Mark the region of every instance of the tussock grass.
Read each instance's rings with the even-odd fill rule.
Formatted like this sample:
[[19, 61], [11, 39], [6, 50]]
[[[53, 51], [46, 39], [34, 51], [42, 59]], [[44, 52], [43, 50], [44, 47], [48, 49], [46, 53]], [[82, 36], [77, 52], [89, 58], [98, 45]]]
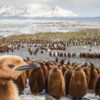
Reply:
[[26, 39], [41, 40], [52, 40], [57, 39], [64, 40], [73, 39], [77, 39], [82, 40], [80, 39], [94, 38], [100, 38], [100, 31], [98, 30], [94, 30], [90, 29], [92, 30], [82, 30], [75, 32], [42, 32], [34, 34], [29, 34], [15, 35], [9, 36], [5, 38], [9, 40], [10, 39], [11, 41], [11, 39], [15, 40], [20, 39]]

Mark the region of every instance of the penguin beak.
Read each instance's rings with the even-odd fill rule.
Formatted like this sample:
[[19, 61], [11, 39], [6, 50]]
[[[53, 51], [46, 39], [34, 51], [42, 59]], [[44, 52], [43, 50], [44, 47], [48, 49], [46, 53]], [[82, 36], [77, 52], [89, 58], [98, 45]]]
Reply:
[[31, 64], [30, 64], [23, 66], [21, 66], [15, 69], [18, 71], [21, 71], [26, 70], [39, 68], [41, 66], [39, 64], [35, 63]]

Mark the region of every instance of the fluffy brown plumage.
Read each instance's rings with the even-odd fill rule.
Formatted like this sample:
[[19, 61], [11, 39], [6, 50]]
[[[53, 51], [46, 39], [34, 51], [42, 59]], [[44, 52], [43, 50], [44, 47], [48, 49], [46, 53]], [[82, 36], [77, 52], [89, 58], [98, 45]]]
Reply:
[[89, 87], [90, 79], [90, 68], [88, 67], [84, 67], [83, 69], [85, 73], [87, 82], [88, 87]]
[[100, 96], [100, 74], [96, 81], [94, 90], [95, 92], [95, 94]]
[[90, 78], [89, 89], [94, 89], [95, 83], [98, 77], [98, 73], [95, 65], [91, 63]]
[[19, 100], [18, 95], [18, 91], [15, 84], [14, 84], [12, 80], [14, 79], [18, 79], [17, 78], [22, 72], [14, 70], [20, 66], [25, 65], [27, 64], [23, 61], [23, 59], [17, 56], [7, 55], [5, 56], [1, 56], [0, 59], [0, 100]]
[[61, 70], [57, 68], [54, 68], [54, 69], [50, 71], [48, 78], [48, 90], [49, 94], [55, 97], [55, 98], [59, 98], [65, 95], [65, 84], [63, 75]]
[[19, 77], [15, 80], [14, 81], [16, 84], [18, 88], [19, 92], [19, 94], [23, 94], [24, 92], [25, 86], [26, 88], [27, 78], [25, 70]]
[[40, 66], [39, 68], [32, 70], [32, 71], [29, 77], [29, 82], [31, 93], [36, 95], [42, 92], [45, 88], [45, 80], [42, 68]]
[[64, 76], [65, 80], [65, 85], [66, 95], [70, 94], [69, 93], [69, 87], [71, 78], [73, 71], [74, 70], [70, 70], [66, 71]]
[[72, 75], [69, 88], [69, 94], [74, 98], [80, 98], [84, 96], [87, 92], [87, 86], [86, 77], [84, 72], [82, 68], [81, 67], [77, 67], [77, 69], [76, 67]]

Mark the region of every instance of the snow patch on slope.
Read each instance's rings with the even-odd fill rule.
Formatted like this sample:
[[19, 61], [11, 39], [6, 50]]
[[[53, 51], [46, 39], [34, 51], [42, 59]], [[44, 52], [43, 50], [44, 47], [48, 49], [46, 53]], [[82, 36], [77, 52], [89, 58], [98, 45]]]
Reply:
[[61, 8], [58, 6], [56, 6], [52, 7], [48, 5], [34, 4], [28, 4], [25, 6], [17, 8], [19, 7], [15, 7], [11, 5], [5, 5], [0, 7], [0, 16], [12, 16], [27, 17], [77, 17], [78, 15], [73, 12], [72, 11]]

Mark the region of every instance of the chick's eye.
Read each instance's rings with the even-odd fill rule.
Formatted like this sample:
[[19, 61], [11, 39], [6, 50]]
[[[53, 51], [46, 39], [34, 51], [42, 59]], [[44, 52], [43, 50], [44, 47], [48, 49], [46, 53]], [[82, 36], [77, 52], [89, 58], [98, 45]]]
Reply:
[[9, 69], [10, 68], [13, 68], [14, 66], [14, 64], [8, 64]]

